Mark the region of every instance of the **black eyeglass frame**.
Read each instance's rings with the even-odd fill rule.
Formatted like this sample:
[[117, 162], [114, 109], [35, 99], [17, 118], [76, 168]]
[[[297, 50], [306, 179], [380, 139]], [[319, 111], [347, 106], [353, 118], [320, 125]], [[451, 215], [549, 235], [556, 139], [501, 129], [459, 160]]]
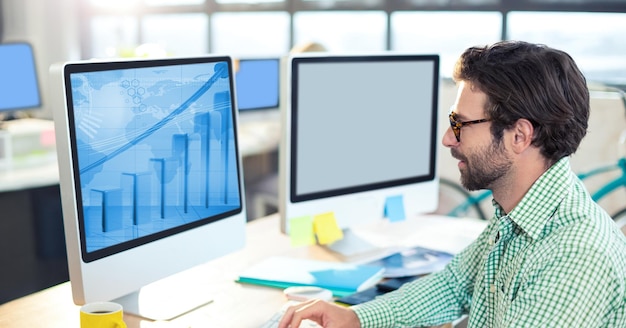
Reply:
[[487, 122], [491, 121], [491, 119], [487, 119], [487, 118], [469, 121], [459, 121], [456, 119], [456, 115], [457, 115], [454, 111], [450, 111], [449, 118], [450, 124], [453, 132], [456, 138], [457, 142], [460, 142], [461, 128], [465, 126]]

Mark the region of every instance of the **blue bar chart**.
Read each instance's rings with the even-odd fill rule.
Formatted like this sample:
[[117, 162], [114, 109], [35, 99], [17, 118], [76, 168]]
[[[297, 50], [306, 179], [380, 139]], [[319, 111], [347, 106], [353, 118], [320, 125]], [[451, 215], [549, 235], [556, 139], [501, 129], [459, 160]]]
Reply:
[[223, 68], [218, 64], [212, 63], [161, 71], [134, 69], [105, 74], [97, 72], [73, 76], [72, 84], [78, 96], [73, 99], [74, 107], [80, 109], [75, 116], [76, 134], [76, 146], [79, 162], [83, 230], [90, 250], [95, 250], [207, 219], [219, 219], [220, 215], [241, 208], [235, 137], [231, 96], [228, 87], [228, 74], [224, 79]]

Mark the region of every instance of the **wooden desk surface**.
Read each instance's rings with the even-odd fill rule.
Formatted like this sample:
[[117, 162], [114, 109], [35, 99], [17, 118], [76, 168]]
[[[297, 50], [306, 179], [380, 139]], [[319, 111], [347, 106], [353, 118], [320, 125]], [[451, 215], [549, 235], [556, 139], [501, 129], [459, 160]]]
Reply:
[[[166, 322], [149, 321], [126, 313], [125, 320], [129, 328], [170, 327], [190, 327], [235, 328], [258, 327], [283, 305], [286, 300], [279, 289], [235, 283], [238, 274], [251, 265], [271, 255], [282, 255], [305, 258], [313, 258], [325, 260], [338, 260], [333, 254], [318, 246], [292, 248], [288, 237], [280, 232], [278, 214], [248, 222], [246, 247], [241, 251], [225, 256], [193, 269], [196, 273], [200, 273], [210, 284], [209, 288], [212, 302], [187, 314]], [[0, 306], [0, 327], [10, 328], [62, 327], [66, 328], [79, 327], [79, 307], [73, 304], [69, 283], [64, 283], [4, 304]], [[483, 223], [471, 223], [470, 228], [452, 229], [464, 232], [462, 238], [454, 235], [457, 250], [461, 244], [467, 244], [476, 237]], [[415, 227], [420, 224], [418, 220], [407, 220], [407, 222], [394, 223], [389, 231], [407, 231], [409, 226]], [[450, 232], [442, 228], [450, 223], [443, 222], [441, 226], [432, 228], [442, 231], [439, 237], [432, 237], [433, 233], [424, 227], [421, 237], [439, 239]], [[463, 219], [458, 222], [470, 222]]]
[[[310, 257], [331, 260], [336, 260], [331, 254], [318, 247], [292, 248], [288, 237], [280, 233], [278, 215], [274, 215], [249, 222], [247, 229], [247, 246], [242, 250], [193, 269], [204, 272], [211, 283], [211, 297], [213, 301], [205, 306], [169, 322], [153, 322], [130, 315], [125, 315], [125, 320], [130, 327], [257, 327], [271, 316], [286, 300], [279, 289], [235, 283], [238, 273], [252, 264], [263, 259], [269, 254], [283, 254], [291, 256]], [[6, 328], [13, 327], [67, 327], [79, 327], [79, 306], [73, 305], [70, 283], [64, 283], [7, 303], [0, 306], [0, 327]]]

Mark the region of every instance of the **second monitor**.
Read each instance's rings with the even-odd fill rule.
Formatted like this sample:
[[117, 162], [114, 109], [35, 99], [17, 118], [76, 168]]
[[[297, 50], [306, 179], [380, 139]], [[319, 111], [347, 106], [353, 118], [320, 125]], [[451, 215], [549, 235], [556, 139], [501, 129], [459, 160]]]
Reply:
[[384, 53], [373, 55], [302, 55], [290, 57], [288, 65], [288, 103], [283, 115], [283, 132], [281, 146], [279, 200], [282, 232], [290, 233], [290, 219], [332, 212], [341, 230], [383, 218], [390, 200], [400, 201], [407, 216], [435, 211], [438, 201], [438, 181], [436, 171], [437, 123], [439, 76], [439, 56]]

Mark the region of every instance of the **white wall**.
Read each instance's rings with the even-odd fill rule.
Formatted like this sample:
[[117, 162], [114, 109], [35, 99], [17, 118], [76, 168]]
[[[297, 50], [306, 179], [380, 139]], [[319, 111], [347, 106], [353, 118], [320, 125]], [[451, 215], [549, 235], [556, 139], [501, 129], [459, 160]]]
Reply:
[[80, 58], [80, 43], [78, 25], [78, 0], [2, 0], [3, 14], [2, 21], [4, 25], [3, 42], [16, 41], [26, 41], [32, 44], [35, 55], [41, 91], [43, 111], [32, 112], [34, 116], [44, 118], [52, 118], [52, 112], [47, 103], [48, 81], [48, 69], [51, 64], [62, 61], [75, 60]]

